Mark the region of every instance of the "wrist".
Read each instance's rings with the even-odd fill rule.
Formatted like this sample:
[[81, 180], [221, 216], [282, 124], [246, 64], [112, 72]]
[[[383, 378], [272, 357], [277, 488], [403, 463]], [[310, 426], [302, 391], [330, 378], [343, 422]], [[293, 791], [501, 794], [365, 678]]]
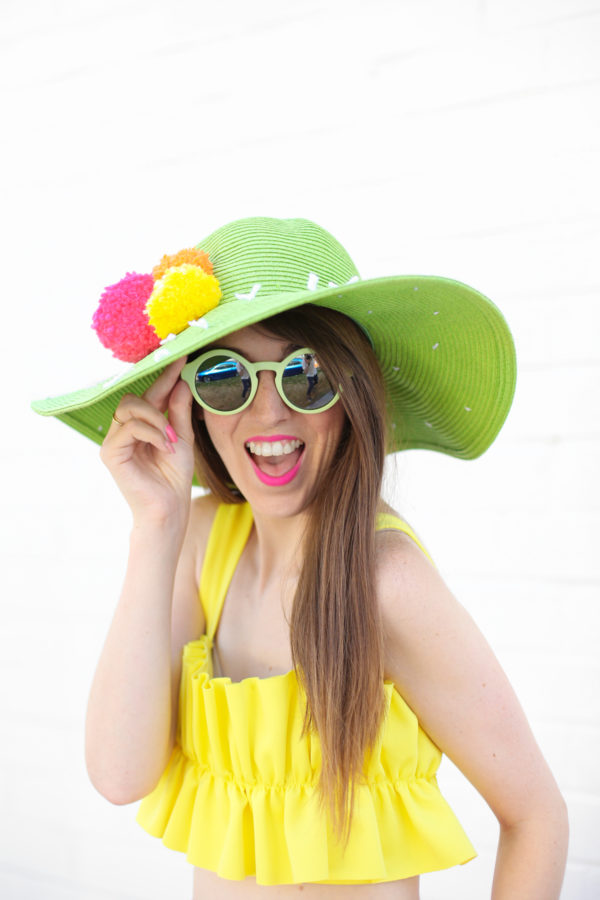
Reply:
[[187, 526], [189, 511], [187, 515], [178, 514], [150, 517], [134, 518], [130, 534], [130, 542], [132, 549], [141, 546], [147, 550], [150, 546], [162, 555], [166, 552], [172, 551], [178, 556], [184, 539]]

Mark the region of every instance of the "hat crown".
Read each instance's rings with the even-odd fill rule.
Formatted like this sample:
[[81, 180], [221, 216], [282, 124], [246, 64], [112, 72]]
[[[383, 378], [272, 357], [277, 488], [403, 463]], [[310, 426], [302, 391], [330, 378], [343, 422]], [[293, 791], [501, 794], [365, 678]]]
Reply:
[[245, 299], [252, 300], [278, 294], [321, 289], [344, 284], [358, 277], [358, 272], [351, 258], [342, 246], [332, 235], [312, 221], [301, 219], [247, 218], [230, 223], [214, 232], [196, 247], [208, 253], [222, 291], [221, 303]]

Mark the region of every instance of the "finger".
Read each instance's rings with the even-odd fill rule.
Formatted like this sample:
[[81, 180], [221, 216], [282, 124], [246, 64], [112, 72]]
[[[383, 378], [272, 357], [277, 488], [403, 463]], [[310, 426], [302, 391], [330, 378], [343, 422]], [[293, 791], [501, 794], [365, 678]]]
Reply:
[[132, 419], [138, 419], [152, 425], [158, 429], [164, 431], [167, 424], [163, 413], [142, 397], [132, 394], [124, 395], [115, 411], [108, 434], [114, 434], [116, 429], [123, 426]]
[[112, 419], [107, 436], [113, 434], [129, 420], [134, 414], [134, 412], [129, 410], [129, 403], [137, 399], [135, 395], [125, 394], [121, 399], [118, 405], [113, 412]]
[[[166, 421], [164, 415], [148, 403], [132, 395], [127, 400], [123, 399], [115, 411], [112, 422], [105, 439], [104, 444], [108, 450], [135, 443], [135, 434], [145, 434], [132, 426], [142, 424], [161, 435], [163, 444], [170, 444]], [[158, 441], [153, 442], [158, 448]]]
[[137, 418], [131, 418], [113, 434], [109, 444], [107, 439], [103, 446], [104, 451], [110, 450], [113, 454], [128, 450], [127, 457], [133, 452], [138, 444], [149, 444], [162, 452], [173, 453], [174, 449], [165, 434], [164, 430], [157, 428], [150, 423]]
[[188, 385], [184, 382], [180, 380], [171, 393], [168, 406], [168, 419], [178, 438], [183, 438], [188, 444], [193, 444], [194, 440], [194, 436], [191, 417], [192, 413], [193, 398]]
[[168, 366], [154, 382], [143, 396], [151, 404], [164, 413], [167, 409], [169, 396], [174, 387], [177, 383], [181, 372], [186, 362], [186, 357], [185, 355]]

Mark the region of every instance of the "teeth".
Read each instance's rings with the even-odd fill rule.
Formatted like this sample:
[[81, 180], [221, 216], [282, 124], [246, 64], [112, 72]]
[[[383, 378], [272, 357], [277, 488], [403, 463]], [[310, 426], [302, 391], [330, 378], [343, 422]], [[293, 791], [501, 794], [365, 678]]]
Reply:
[[245, 445], [253, 455], [264, 456], [279, 456], [289, 454], [302, 446], [302, 442], [296, 439], [292, 441], [256, 442], [249, 442]]

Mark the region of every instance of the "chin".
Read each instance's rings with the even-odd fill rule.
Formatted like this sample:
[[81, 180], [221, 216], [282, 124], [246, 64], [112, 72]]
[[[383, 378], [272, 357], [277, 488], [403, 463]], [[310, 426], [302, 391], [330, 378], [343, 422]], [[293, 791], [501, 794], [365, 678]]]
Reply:
[[311, 504], [306, 498], [301, 498], [291, 495], [267, 496], [263, 495], [259, 496], [251, 492], [250, 495], [245, 495], [246, 499], [255, 513], [273, 518], [286, 519], [301, 515], [307, 512]]
[[305, 488], [288, 486], [281, 488], [273, 488], [262, 485], [257, 480], [255, 484], [248, 483], [246, 479], [240, 479], [236, 483], [245, 500], [249, 503], [255, 514], [284, 519], [304, 514], [309, 510], [314, 498], [315, 490], [307, 492]]

